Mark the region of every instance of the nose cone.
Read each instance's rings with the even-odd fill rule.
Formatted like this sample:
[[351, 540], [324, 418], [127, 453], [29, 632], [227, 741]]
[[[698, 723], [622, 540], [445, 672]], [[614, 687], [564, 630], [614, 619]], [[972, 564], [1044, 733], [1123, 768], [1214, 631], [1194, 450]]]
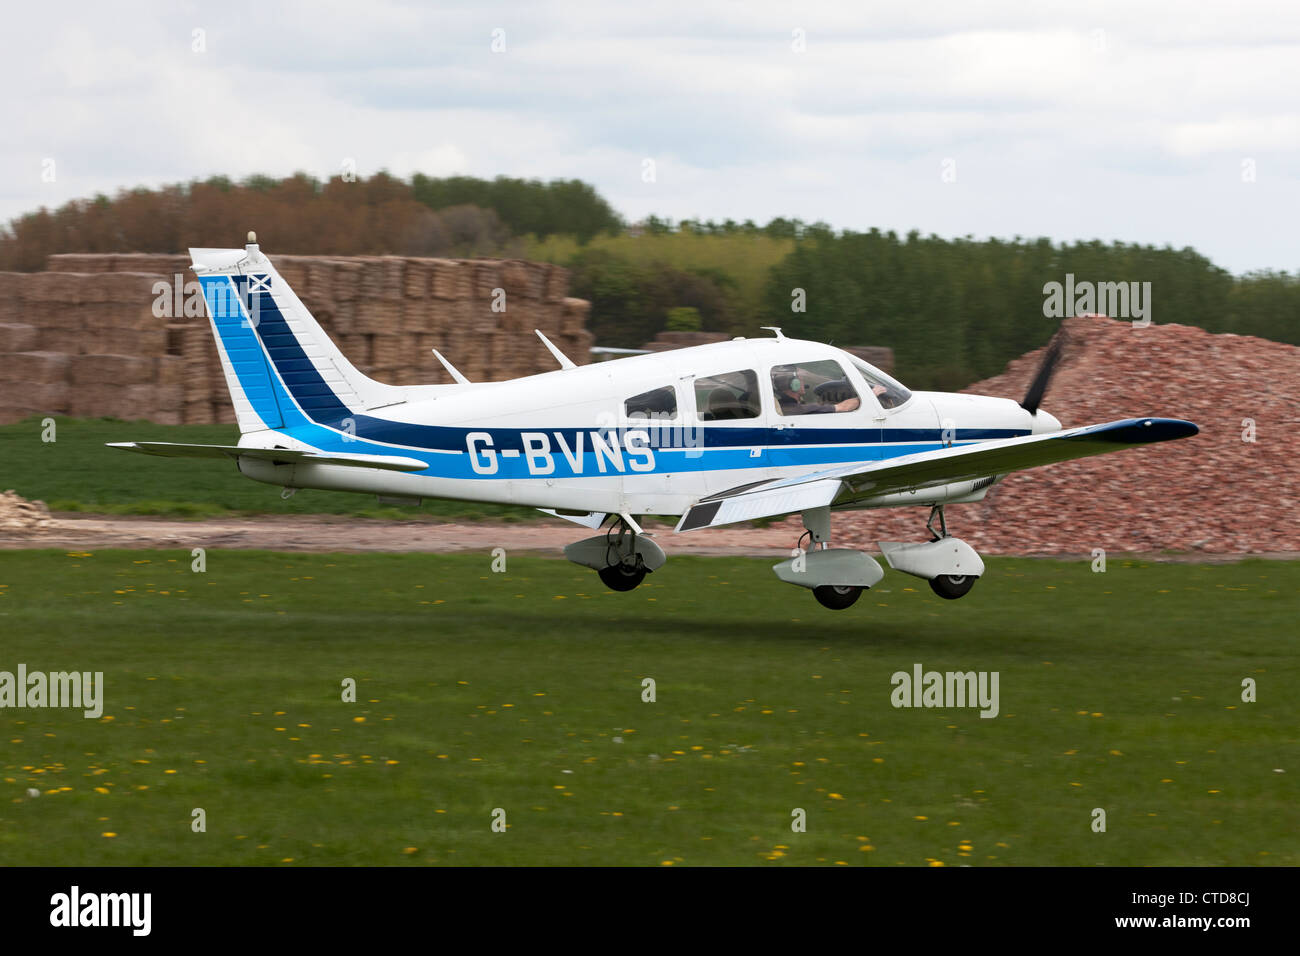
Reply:
[[1031, 418], [1031, 434], [1040, 434], [1057, 432], [1062, 430], [1062, 425], [1054, 416], [1040, 408]]

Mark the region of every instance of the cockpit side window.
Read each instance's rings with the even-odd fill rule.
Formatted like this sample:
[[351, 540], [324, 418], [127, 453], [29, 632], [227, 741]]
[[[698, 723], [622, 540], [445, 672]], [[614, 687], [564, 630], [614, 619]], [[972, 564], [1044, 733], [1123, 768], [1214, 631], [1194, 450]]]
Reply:
[[779, 413], [784, 416], [850, 412], [858, 409], [862, 403], [839, 362], [831, 360], [823, 360], [775, 366], [771, 372], [772, 389]]
[[625, 401], [625, 417], [630, 418], [639, 418], [653, 420], [676, 420], [678, 411], [676, 389], [671, 384], [631, 397]]
[[873, 366], [858, 358], [852, 357], [853, 366], [864, 378], [877, 400], [884, 409], [898, 408], [911, 398], [911, 392], [901, 384]]
[[758, 418], [761, 414], [761, 402], [759, 394], [757, 373], [751, 370], [741, 370], [696, 378], [694, 384], [697, 410], [701, 421], [716, 421]]

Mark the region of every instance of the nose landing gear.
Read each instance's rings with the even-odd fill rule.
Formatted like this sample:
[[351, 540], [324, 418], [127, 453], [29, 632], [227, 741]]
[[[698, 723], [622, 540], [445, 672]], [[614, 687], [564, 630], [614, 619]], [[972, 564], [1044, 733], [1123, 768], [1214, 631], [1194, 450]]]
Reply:
[[933, 592], [941, 598], [952, 600], [962, 597], [972, 589], [977, 578], [970, 575], [940, 575], [929, 580], [929, 584]]
[[955, 600], [968, 594], [984, 570], [983, 562], [967, 543], [947, 533], [943, 504], [933, 506], [925, 527], [931, 536], [930, 541], [923, 543], [900, 543], [878, 542], [882, 552], [892, 568], [926, 579], [932, 591], [945, 600]]

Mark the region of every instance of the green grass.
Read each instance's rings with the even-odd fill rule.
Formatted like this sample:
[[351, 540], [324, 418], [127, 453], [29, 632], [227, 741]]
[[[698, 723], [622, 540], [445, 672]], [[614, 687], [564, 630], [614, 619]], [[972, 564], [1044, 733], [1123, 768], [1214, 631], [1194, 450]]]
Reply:
[[97, 420], [55, 418], [55, 442], [42, 442], [42, 417], [31, 417], [20, 423], [0, 426], [0, 490], [13, 489], [28, 499], [42, 499], [54, 511], [124, 515], [149, 515], [197, 519], [244, 514], [338, 514], [372, 518], [473, 520], [487, 518], [515, 521], [541, 516], [535, 509], [427, 499], [420, 508], [379, 507], [374, 496], [331, 491], [303, 490], [284, 501], [279, 488], [242, 477], [232, 461], [175, 459], [143, 455], [104, 447], [107, 442], [140, 441], [236, 445], [239, 435], [236, 425], [168, 426], [141, 421]]
[[[1250, 561], [1216, 566], [1111, 561], [1106, 574], [1090, 574], [1087, 563], [991, 558], [986, 577], [962, 602], [942, 602], [914, 579], [893, 573], [848, 612], [824, 611], [805, 592], [777, 583], [765, 561], [676, 557], [633, 593], [607, 593], [592, 572], [554, 559], [514, 557], [499, 575], [485, 555], [311, 555], [209, 551], [205, 574], [191, 572], [189, 551], [0, 552], [0, 669], [104, 671], [104, 718], [58, 709], [1, 710], [0, 857], [7, 865], [224, 864], [875, 864], [1251, 865], [1300, 863], [1295, 756], [1300, 716], [1293, 637], [1300, 563]], [[982, 720], [974, 710], [894, 709], [890, 676], [919, 662], [927, 669], [999, 671], [1001, 715]], [[1240, 701], [1244, 677], [1258, 681], [1258, 703]], [[1093, 807], [1108, 811], [1107, 833], [1090, 831]], [[491, 832], [493, 808], [506, 810], [509, 832]], [[341, 702], [341, 681], [357, 680], [358, 702]], [[207, 811], [207, 832], [190, 832], [193, 808]], [[807, 833], [790, 832], [793, 809], [807, 811]], [[641, 701], [644, 677], [657, 681], [657, 701]]]

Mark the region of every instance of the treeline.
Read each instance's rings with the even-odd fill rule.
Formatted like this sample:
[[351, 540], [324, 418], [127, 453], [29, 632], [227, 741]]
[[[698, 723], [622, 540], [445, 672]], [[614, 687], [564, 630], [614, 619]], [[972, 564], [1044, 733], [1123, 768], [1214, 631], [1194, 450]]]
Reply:
[[591, 186], [580, 181], [413, 177], [409, 182], [383, 173], [366, 178], [320, 182], [301, 174], [284, 179], [254, 176], [237, 183], [221, 178], [80, 200], [17, 218], [0, 235], [0, 270], [39, 271], [49, 254], [64, 252], [182, 252], [189, 246], [232, 246], [255, 228], [265, 249], [282, 254], [529, 257], [563, 264], [572, 270], [571, 294], [592, 300], [591, 326], [599, 345], [639, 347], [668, 326], [753, 336], [761, 325], [781, 325], [787, 334], [848, 345], [887, 345], [895, 350], [897, 375], [913, 387], [951, 389], [999, 372], [1009, 360], [1048, 341], [1060, 320], [1044, 315], [1044, 285], [1074, 275], [1076, 282], [1150, 284], [1150, 318], [1157, 323], [1175, 322], [1300, 344], [1300, 279], [1288, 273], [1264, 272], [1235, 277], [1195, 251], [1096, 241], [1057, 245], [1047, 240], [952, 239], [888, 232], [837, 232], [825, 223], [778, 218], [767, 223], [649, 218], [629, 227]]
[[652, 235], [680, 233], [709, 236], [763, 236], [780, 239], [816, 239], [833, 237], [835, 233], [830, 225], [821, 221], [810, 224], [796, 218], [776, 217], [764, 225], [758, 225], [752, 219], [739, 222], [729, 219], [719, 222], [712, 220], [685, 219], [678, 222], [651, 215], [637, 226], [639, 230]]
[[601, 344], [635, 348], [665, 327], [674, 307], [694, 307], [704, 330], [752, 336], [761, 325], [778, 325], [789, 335], [846, 345], [887, 345], [895, 350], [896, 372], [909, 386], [953, 390], [1002, 371], [1008, 361], [1047, 342], [1061, 321], [1045, 314], [1045, 284], [1074, 278], [1079, 283], [1138, 283], [1129, 318], [1139, 301], [1154, 323], [1179, 323], [1300, 344], [1300, 280], [1291, 274], [1266, 272], [1235, 277], [1195, 251], [1096, 241], [1054, 245], [1050, 240], [946, 239], [877, 231], [835, 233], [826, 227], [791, 221], [776, 228], [683, 223], [672, 229], [646, 229], [641, 236], [599, 237], [584, 247], [553, 241], [529, 245], [529, 254], [571, 266], [574, 293], [593, 300], [592, 326]]
[[[799, 244], [770, 274], [763, 301], [762, 317], [796, 335], [843, 344], [882, 344], [894, 347], [899, 376], [921, 387], [953, 389], [1000, 372], [1008, 360], [1048, 341], [1061, 320], [1044, 314], [1045, 284], [1074, 278], [1076, 283], [1136, 283], [1152, 322], [1192, 324], [1216, 332], [1236, 332], [1300, 345], [1300, 284], [1294, 276], [1267, 272], [1237, 278], [1194, 251], [1098, 241], [1056, 245], [1049, 241], [949, 240], [912, 233], [905, 237], [875, 231], [843, 234]], [[793, 311], [797, 289], [803, 289], [806, 311]], [[1215, 371], [1207, 364], [1207, 382]]]
[[682, 228], [672, 232], [647, 230], [640, 226], [619, 235], [603, 234], [583, 245], [571, 237], [553, 236], [543, 241], [530, 239], [526, 251], [529, 258], [563, 264], [571, 270], [571, 294], [593, 302], [589, 324], [599, 344], [634, 348], [646, 343], [665, 327], [670, 309], [694, 308], [700, 330], [750, 335], [756, 324], [769, 271], [795, 248], [794, 240], [773, 238], [759, 231], [738, 235], [714, 234]]
[[316, 180], [302, 173], [282, 179], [254, 175], [236, 183], [223, 176], [153, 189], [141, 188], [69, 202], [54, 210], [44, 209], [13, 219], [0, 236], [0, 271], [40, 271], [49, 254], [113, 252], [181, 253], [190, 247], [225, 247], [238, 244], [251, 228], [266, 248], [282, 254], [453, 256], [518, 256], [522, 247], [517, 237], [559, 230], [589, 238], [602, 229], [617, 230], [622, 222], [589, 185], [576, 181], [543, 182], [502, 177], [492, 181], [456, 177], [442, 180], [416, 175], [410, 183], [382, 172], [367, 178]]
[[463, 206], [474, 206], [494, 212], [514, 236], [530, 235], [543, 239], [553, 234], [569, 235], [584, 243], [603, 232], [618, 232], [623, 226], [622, 220], [592, 186], [578, 180], [557, 180], [546, 183], [505, 177], [488, 180], [465, 176], [433, 178], [416, 173], [411, 184], [414, 198], [433, 210]]

